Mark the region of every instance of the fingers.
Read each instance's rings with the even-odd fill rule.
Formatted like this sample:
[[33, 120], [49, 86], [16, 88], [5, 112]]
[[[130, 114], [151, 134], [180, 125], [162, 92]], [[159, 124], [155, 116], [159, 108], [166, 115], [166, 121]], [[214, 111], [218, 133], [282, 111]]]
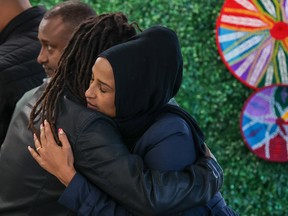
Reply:
[[[48, 149], [50, 145], [58, 145], [53, 135], [51, 127], [48, 121], [44, 119], [44, 123], [40, 125], [40, 136], [41, 144], [38, 140], [36, 136], [36, 138], [35, 145], [36, 149], [40, 146], [46, 148], [47, 147]], [[66, 148], [70, 148], [70, 144], [67, 137], [62, 128], [59, 128], [58, 132], [58, 136], [60, 141]], [[37, 140], [40, 145], [36, 146], [36, 142]], [[42, 143], [42, 146], [41, 145]]]
[[54, 139], [53, 133], [52, 132], [51, 127], [48, 121], [46, 120], [44, 120], [44, 131], [47, 142], [46, 141], [46, 146], [49, 147], [49, 145], [53, 143], [56, 144], [55, 140]]
[[46, 136], [45, 135], [44, 124], [40, 124], [40, 143], [45, 146], [46, 144]]
[[[41, 144], [37, 137], [35, 133], [33, 134], [35, 147], [37, 152], [42, 148]], [[33, 151], [35, 151], [34, 148]]]
[[32, 147], [28, 146], [28, 149], [33, 158], [39, 163], [40, 163], [41, 157], [39, 155]]
[[45, 169], [45, 160], [43, 160], [41, 156], [40, 157], [39, 152], [36, 152], [32, 147], [28, 146], [28, 149], [31, 155], [41, 167]]
[[71, 147], [67, 137], [62, 128], [59, 128], [58, 130], [58, 134], [59, 140], [60, 140], [62, 144], [62, 148], [69, 148]]
[[44, 122], [40, 128], [41, 136], [40, 134], [41, 140], [41, 144], [42, 142], [43, 147], [46, 147], [45, 148], [50, 146], [51, 145], [57, 145], [57, 143], [54, 138], [50, 124], [47, 120], [44, 120]]

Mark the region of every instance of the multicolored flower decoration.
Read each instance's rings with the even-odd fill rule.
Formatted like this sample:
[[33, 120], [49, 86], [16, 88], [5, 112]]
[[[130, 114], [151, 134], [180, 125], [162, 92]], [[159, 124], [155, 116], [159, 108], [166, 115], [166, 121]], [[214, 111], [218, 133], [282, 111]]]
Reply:
[[288, 0], [226, 0], [217, 19], [216, 28], [216, 41], [220, 55], [224, 63], [232, 74], [245, 85], [255, 90], [254, 94], [249, 97], [244, 106], [241, 114], [240, 125], [243, 138], [248, 148], [259, 157], [263, 159], [275, 162], [288, 162], [288, 55]]
[[288, 67], [287, 62], [288, 40], [288, 0], [227, 0], [223, 6], [217, 21], [216, 28], [216, 39], [219, 52], [225, 64], [233, 75], [247, 86], [256, 89], [261, 87], [279, 83], [288, 83]]
[[278, 162], [288, 162], [288, 86], [281, 86], [277, 85], [263, 88], [259, 91], [254, 92], [245, 103], [241, 115], [241, 131], [246, 144], [250, 150], [262, 159]]

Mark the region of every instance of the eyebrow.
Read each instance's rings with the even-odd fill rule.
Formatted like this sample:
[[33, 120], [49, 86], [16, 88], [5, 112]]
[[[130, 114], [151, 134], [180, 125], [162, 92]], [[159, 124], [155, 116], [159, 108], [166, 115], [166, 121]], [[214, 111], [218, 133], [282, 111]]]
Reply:
[[51, 43], [49, 41], [45, 39], [40, 39], [38, 36], [38, 40], [43, 43]]
[[113, 88], [106, 83], [102, 82], [101, 80], [97, 79], [98, 82], [102, 85], [104, 85], [110, 89], [113, 90]]

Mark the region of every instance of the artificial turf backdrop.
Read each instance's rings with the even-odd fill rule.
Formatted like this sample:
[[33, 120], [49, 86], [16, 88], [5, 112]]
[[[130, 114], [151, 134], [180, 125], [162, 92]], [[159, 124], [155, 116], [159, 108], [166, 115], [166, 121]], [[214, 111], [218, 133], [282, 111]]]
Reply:
[[[257, 216], [288, 215], [288, 163], [272, 163], [259, 159], [246, 148], [241, 136], [239, 126], [239, 118], [242, 107], [252, 90], [246, 87], [233, 77], [223, 64], [218, 53], [215, 41], [215, 21], [225, 0], [126, 0], [104, 0], [100, 1], [82, 0], [93, 6], [98, 13], [121, 11], [128, 15], [131, 21], [137, 21], [143, 29], [159, 23], [175, 30], [179, 37], [184, 59], [184, 77], [181, 90], [176, 98], [179, 104], [191, 113], [197, 120], [206, 135], [207, 143], [224, 169], [225, 179], [224, 185], [221, 191], [227, 203], [241, 215], [246, 216]], [[33, 5], [41, 4], [48, 8], [62, 1], [56, 0], [31, 0]]]

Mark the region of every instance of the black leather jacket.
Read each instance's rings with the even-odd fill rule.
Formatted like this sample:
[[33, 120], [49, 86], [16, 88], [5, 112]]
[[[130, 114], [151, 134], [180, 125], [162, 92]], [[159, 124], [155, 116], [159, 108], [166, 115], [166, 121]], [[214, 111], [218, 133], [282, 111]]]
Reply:
[[[175, 212], [205, 203], [219, 190], [223, 183], [223, 172], [217, 163], [212, 159], [203, 158], [198, 164], [190, 167], [183, 172], [161, 172], [144, 170], [143, 161], [139, 156], [130, 154], [122, 142], [116, 127], [111, 119], [77, 104], [64, 96], [59, 106], [57, 126], [63, 128], [68, 136], [74, 152], [76, 169], [83, 174], [105, 192], [114, 197], [116, 201], [125, 207], [135, 215], [154, 215], [167, 210], [167, 206]], [[8, 135], [2, 146], [0, 154], [0, 215], [15, 215], [19, 216], [30, 215], [69, 215], [68, 211], [56, 202], [64, 188], [56, 178], [43, 170], [39, 166], [30, 155], [27, 149], [28, 145], [34, 146], [32, 133], [26, 129], [28, 115], [35, 100], [31, 100], [17, 115], [10, 126]], [[34, 96], [38, 97], [36, 92]]]

